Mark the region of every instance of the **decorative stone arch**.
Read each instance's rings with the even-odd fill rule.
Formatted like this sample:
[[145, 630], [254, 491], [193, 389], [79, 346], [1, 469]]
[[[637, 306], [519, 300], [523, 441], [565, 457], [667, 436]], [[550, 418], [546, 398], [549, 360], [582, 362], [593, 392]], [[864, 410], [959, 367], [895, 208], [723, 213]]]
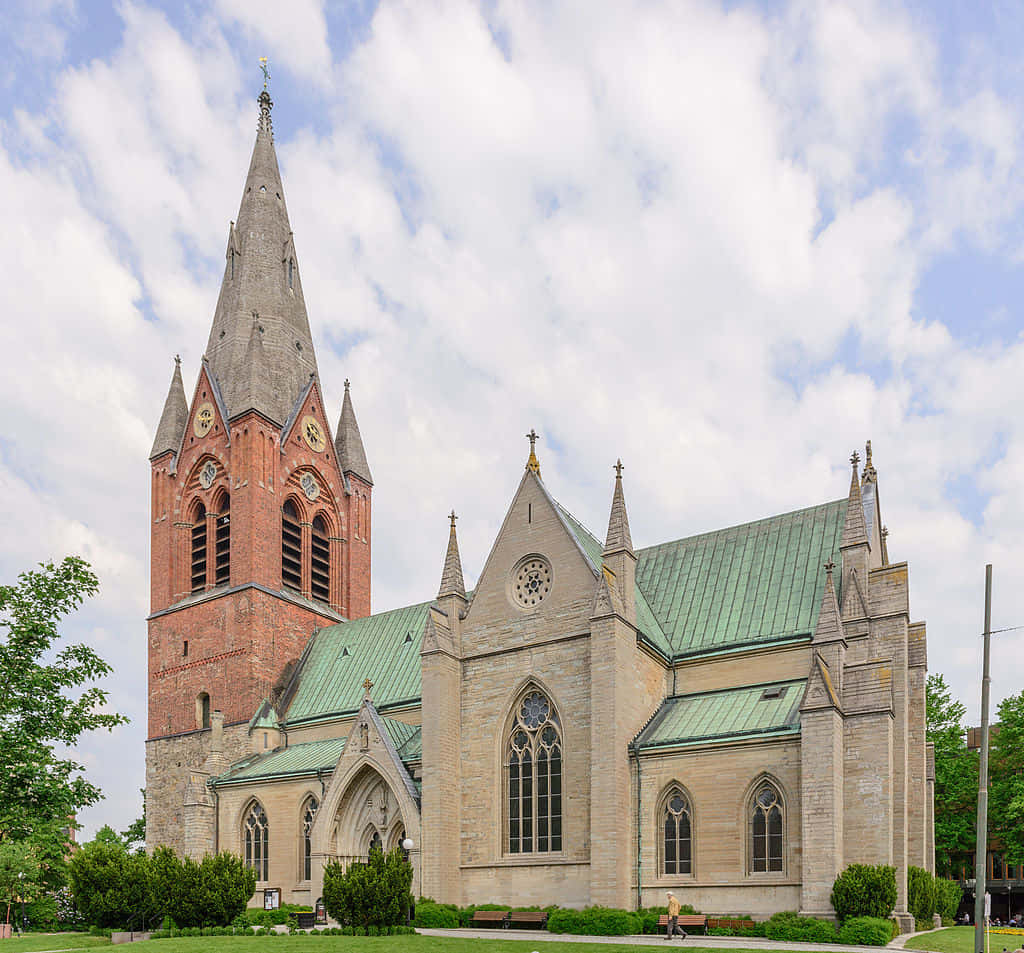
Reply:
[[[663, 786], [656, 801], [654, 831], [656, 850], [657, 876], [671, 878], [696, 878], [696, 821], [695, 802], [692, 794], [686, 785], [674, 778]], [[680, 826], [679, 820], [684, 813], [687, 819], [689, 831], [688, 842], [688, 869], [683, 869], [679, 847], [681, 847]], [[668, 870], [666, 861], [670, 859], [668, 823], [670, 818], [675, 820], [676, 835], [675, 870]], [[683, 804], [673, 803], [681, 799]]]
[[[786, 788], [778, 777], [769, 771], [762, 771], [752, 779], [745, 789], [740, 807], [740, 828], [743, 832], [742, 844], [744, 875], [750, 877], [784, 877], [791, 866], [790, 859], [792, 835]], [[772, 808], [778, 808], [781, 821], [781, 869], [772, 869], [771, 856], [766, 857], [765, 869], [755, 870], [754, 853], [754, 815], [758, 797], [765, 788], [773, 789], [775, 800], [771, 805], [760, 805], [761, 813], [768, 819]], [[770, 845], [767, 854], [772, 855]]]
[[[497, 833], [501, 856], [561, 854], [567, 836], [563, 829], [564, 807], [563, 789], [566, 726], [555, 693], [538, 677], [532, 675], [522, 679], [512, 694], [496, 740], [498, 783], [495, 789], [501, 792], [501, 810], [495, 814], [499, 825]], [[528, 789], [529, 801], [523, 799]]]
[[[335, 514], [338, 509], [337, 500], [330, 481], [316, 466], [306, 463], [301, 463], [292, 470], [285, 480], [284, 487], [286, 496], [294, 496], [309, 521], [322, 510], [331, 532], [337, 534], [339, 530]], [[316, 496], [311, 501], [303, 488], [303, 478], [308, 473], [316, 483]]]

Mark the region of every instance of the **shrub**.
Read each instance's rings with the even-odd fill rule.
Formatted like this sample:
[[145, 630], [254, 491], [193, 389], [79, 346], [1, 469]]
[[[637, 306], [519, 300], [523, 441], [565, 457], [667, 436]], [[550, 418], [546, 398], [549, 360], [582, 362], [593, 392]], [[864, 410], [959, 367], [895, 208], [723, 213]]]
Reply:
[[936, 910], [940, 915], [944, 923], [951, 923], [955, 917], [963, 897], [963, 892], [959, 884], [955, 881], [937, 877], [935, 881], [936, 895]]
[[397, 846], [386, 855], [380, 849], [371, 849], [366, 863], [354, 863], [345, 868], [339, 863], [328, 864], [324, 872], [323, 898], [327, 912], [339, 922], [347, 922], [365, 927], [396, 924], [405, 922], [412, 879], [412, 866]]
[[144, 855], [131, 855], [120, 845], [96, 840], [86, 844], [72, 856], [68, 863], [68, 878], [73, 898], [78, 909], [88, 924], [105, 928], [116, 928], [124, 925], [133, 914], [150, 907], [150, 899], [148, 895], [146, 869], [148, 858]]
[[775, 914], [765, 924], [765, 934], [768, 939], [783, 941], [798, 941], [814, 943], [832, 943], [837, 941], [836, 929], [831, 922], [815, 918], [801, 917], [795, 912], [788, 911]]
[[931, 922], [936, 906], [936, 898], [935, 879], [927, 870], [911, 865], [908, 869], [907, 883], [908, 895], [908, 910], [922, 926], [917, 928], [927, 930], [932, 928]]
[[850, 945], [886, 946], [892, 938], [892, 923], [888, 920], [872, 917], [850, 917], [843, 924], [838, 933], [839, 942]]
[[896, 902], [897, 896], [894, 867], [885, 865], [872, 866], [855, 864], [846, 868], [835, 881], [831, 896], [831, 902], [841, 923], [851, 917], [871, 917], [887, 919]]
[[642, 926], [641, 917], [630, 911], [594, 906], [580, 910], [556, 909], [549, 914], [548, 925], [548, 932], [581, 935], [618, 936], [640, 933]]
[[421, 901], [416, 904], [414, 926], [425, 928], [445, 929], [459, 927], [460, 922], [458, 909], [454, 905], [446, 904], [439, 904], [432, 901]]

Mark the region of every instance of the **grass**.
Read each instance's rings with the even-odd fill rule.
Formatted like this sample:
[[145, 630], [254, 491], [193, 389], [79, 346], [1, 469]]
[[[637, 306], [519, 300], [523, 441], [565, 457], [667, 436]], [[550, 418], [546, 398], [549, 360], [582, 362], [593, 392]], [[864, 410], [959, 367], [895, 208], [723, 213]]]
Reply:
[[110, 939], [106, 937], [95, 937], [85, 933], [70, 933], [50, 934], [30, 933], [21, 937], [16, 935], [10, 939], [0, 941], [0, 949], [5, 953], [32, 953], [32, 951], [61, 950], [68, 950], [110, 945]]
[[[936, 953], [974, 953], [974, 926], [956, 926], [935, 931], [907, 940], [905, 949], [932, 951]], [[1010, 952], [1024, 945], [1024, 936], [990, 932], [988, 939], [988, 949], [994, 953], [1000, 953], [1004, 948]]]

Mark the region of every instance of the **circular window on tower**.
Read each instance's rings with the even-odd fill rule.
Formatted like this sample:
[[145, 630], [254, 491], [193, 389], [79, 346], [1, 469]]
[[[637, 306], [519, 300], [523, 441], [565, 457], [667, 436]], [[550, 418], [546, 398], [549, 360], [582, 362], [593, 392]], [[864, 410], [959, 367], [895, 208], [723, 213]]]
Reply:
[[529, 609], [538, 605], [548, 594], [552, 585], [552, 572], [550, 563], [543, 556], [531, 555], [520, 560], [512, 571], [510, 582], [510, 593], [513, 601], [523, 608]]

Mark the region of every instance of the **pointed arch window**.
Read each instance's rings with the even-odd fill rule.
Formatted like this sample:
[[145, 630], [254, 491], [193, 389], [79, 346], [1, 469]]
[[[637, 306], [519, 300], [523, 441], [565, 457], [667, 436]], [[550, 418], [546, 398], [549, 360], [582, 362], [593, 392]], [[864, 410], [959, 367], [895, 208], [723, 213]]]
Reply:
[[762, 782], [755, 790], [750, 809], [750, 834], [752, 871], [758, 873], [783, 871], [784, 825], [783, 802], [779, 791], [771, 782]]
[[383, 846], [382, 839], [379, 831], [374, 830], [368, 846], [368, 857], [374, 850], [383, 851]]
[[297, 592], [301, 592], [301, 530], [298, 511], [293, 500], [287, 500], [282, 509], [282, 585]]
[[307, 881], [311, 879], [312, 862], [311, 839], [310, 833], [319, 804], [315, 797], [310, 796], [305, 803], [302, 815], [302, 879]]
[[312, 525], [311, 554], [311, 593], [314, 598], [328, 603], [330, 592], [330, 548], [327, 525], [323, 516], [319, 515], [314, 518]]
[[287, 268], [287, 280], [289, 289], [294, 289], [294, 258], [290, 257], [289, 256]]
[[508, 811], [508, 851], [512, 854], [560, 851], [562, 844], [562, 738], [559, 718], [549, 699], [535, 687], [525, 693], [518, 704], [506, 748], [507, 803]]
[[190, 580], [192, 593], [202, 592], [205, 588], [207, 567], [207, 534], [206, 507], [200, 502], [196, 506], [193, 517], [191, 533], [191, 569]]
[[269, 836], [269, 829], [266, 814], [260, 802], [253, 802], [244, 821], [244, 839], [245, 861], [246, 866], [255, 871], [258, 880], [263, 881], [268, 880]]
[[690, 799], [680, 787], [676, 786], [669, 791], [664, 803], [663, 820], [663, 873], [667, 875], [692, 874], [692, 811]]
[[225, 493], [220, 500], [219, 510], [215, 524], [214, 560], [215, 570], [215, 585], [227, 584], [230, 579], [230, 497]]

